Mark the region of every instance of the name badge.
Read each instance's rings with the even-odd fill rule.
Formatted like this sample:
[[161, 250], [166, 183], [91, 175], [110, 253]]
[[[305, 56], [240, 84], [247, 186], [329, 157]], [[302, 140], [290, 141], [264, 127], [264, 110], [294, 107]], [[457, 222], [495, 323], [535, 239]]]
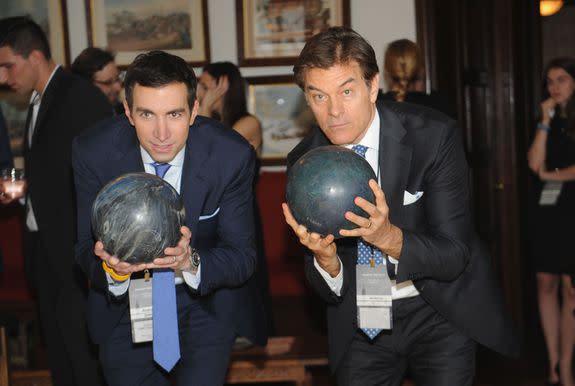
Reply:
[[129, 288], [129, 294], [130, 312], [132, 339], [133, 343], [138, 343], [149, 342], [153, 340], [152, 307], [152, 281], [148, 278], [131, 280]]
[[540, 196], [539, 205], [545, 206], [549, 206], [556, 205], [559, 196], [561, 192], [563, 183], [560, 181], [547, 181], [544, 185]]
[[373, 266], [366, 264], [366, 265], [356, 265], [356, 279], [357, 301], [358, 313], [357, 311], [358, 326], [363, 329], [369, 328], [388, 329], [392, 329], [392, 301], [391, 290], [392, 284], [387, 273], [385, 265], [381, 264]]

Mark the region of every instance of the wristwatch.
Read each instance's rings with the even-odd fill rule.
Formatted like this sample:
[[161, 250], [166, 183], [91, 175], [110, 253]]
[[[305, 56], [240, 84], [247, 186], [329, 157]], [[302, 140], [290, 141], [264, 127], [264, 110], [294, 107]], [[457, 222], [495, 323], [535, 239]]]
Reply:
[[190, 248], [190, 252], [189, 259], [191, 266], [190, 270], [196, 273], [200, 264], [200, 256], [196, 249], [194, 248]]

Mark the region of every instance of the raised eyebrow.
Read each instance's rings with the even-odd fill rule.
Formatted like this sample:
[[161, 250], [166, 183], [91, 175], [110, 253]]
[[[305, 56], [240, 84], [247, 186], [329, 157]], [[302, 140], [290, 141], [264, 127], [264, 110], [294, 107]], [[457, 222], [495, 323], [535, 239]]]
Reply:
[[138, 107], [135, 108], [136, 112], [141, 113], [146, 113], [155, 114], [152, 111], [146, 108]]
[[[346, 80], [339, 85], [339, 88], [341, 88], [349, 84], [350, 83], [355, 82], [356, 80], [355, 78], [351, 77]], [[309, 86], [306, 86], [307, 91], [318, 91], [324, 93], [325, 93], [324, 91], [312, 85], [307, 85]]]

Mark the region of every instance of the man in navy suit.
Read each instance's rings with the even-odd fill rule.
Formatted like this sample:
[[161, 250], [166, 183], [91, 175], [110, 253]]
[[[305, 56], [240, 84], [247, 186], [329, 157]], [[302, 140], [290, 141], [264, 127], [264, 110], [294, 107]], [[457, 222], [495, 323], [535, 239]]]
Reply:
[[[125, 81], [125, 117], [116, 117], [97, 126], [76, 138], [73, 147], [73, 164], [78, 204], [78, 242], [76, 252], [77, 260], [91, 282], [88, 322], [92, 338], [100, 345], [100, 359], [109, 385], [168, 385], [170, 369], [163, 369], [154, 362], [153, 343], [132, 344], [128, 291], [147, 269], [155, 276], [160, 268], [175, 270], [180, 359], [173, 368], [178, 384], [217, 385], [223, 384], [235, 335], [245, 336], [255, 343], [265, 344], [266, 334], [261, 302], [253, 278], [256, 262], [252, 193], [255, 155], [250, 145], [238, 134], [210, 119], [197, 116], [196, 77], [182, 58], [160, 51], [154, 51], [137, 57], [128, 69]], [[182, 196], [186, 212], [186, 226], [181, 228], [182, 237], [176, 246], [165, 249], [165, 255], [149, 264], [129, 264], [106, 252], [106, 246], [93, 240], [90, 224], [91, 206], [99, 190], [109, 181], [128, 172], [153, 172], [155, 162], [171, 164], [164, 177]]]
[[307, 42], [294, 67], [295, 80], [303, 91], [319, 125], [288, 154], [288, 169], [306, 152], [323, 145], [338, 145], [359, 152], [372, 167], [379, 181], [371, 180], [369, 184], [376, 198], [374, 204], [358, 196], [354, 202], [367, 213], [363, 217], [350, 212], [340, 214], [357, 226], [350, 230], [340, 230], [338, 235], [320, 235], [297, 223], [286, 204], [282, 207], [286, 220], [308, 251], [305, 257], [306, 275], [310, 284], [326, 303], [330, 350], [330, 364], [341, 386], [400, 385], [407, 369], [417, 385], [472, 385], [475, 367], [475, 346], [477, 342], [504, 354], [517, 355], [518, 345], [503, 307], [501, 295], [490, 271], [489, 256], [473, 231], [469, 207], [468, 172], [459, 131], [454, 121], [438, 111], [406, 103], [376, 103], [379, 80], [378, 67], [373, 49], [363, 37], [347, 27], [334, 27], [316, 35]]

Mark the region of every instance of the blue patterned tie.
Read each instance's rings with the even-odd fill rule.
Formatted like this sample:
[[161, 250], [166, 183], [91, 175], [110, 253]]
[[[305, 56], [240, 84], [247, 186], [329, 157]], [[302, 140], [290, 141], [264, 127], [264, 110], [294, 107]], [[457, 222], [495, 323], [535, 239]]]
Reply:
[[[357, 265], [366, 265], [370, 264], [370, 259], [374, 258], [375, 265], [383, 264], [383, 256], [382, 252], [378, 249], [372, 247], [364, 242], [360, 236], [357, 243]], [[374, 339], [381, 331], [381, 329], [373, 328], [364, 328], [360, 329], [371, 339]], [[352, 150], [364, 158], [368, 149], [368, 147], [361, 145], [353, 145]]]
[[[180, 358], [180, 351], [175, 287], [175, 275], [173, 269], [155, 269], [153, 276], [152, 294], [153, 316], [153, 353], [154, 359], [161, 367], [170, 372]], [[160, 163], [154, 162], [153, 165], [157, 176], [163, 178], [167, 171], [172, 166], [168, 163]]]

